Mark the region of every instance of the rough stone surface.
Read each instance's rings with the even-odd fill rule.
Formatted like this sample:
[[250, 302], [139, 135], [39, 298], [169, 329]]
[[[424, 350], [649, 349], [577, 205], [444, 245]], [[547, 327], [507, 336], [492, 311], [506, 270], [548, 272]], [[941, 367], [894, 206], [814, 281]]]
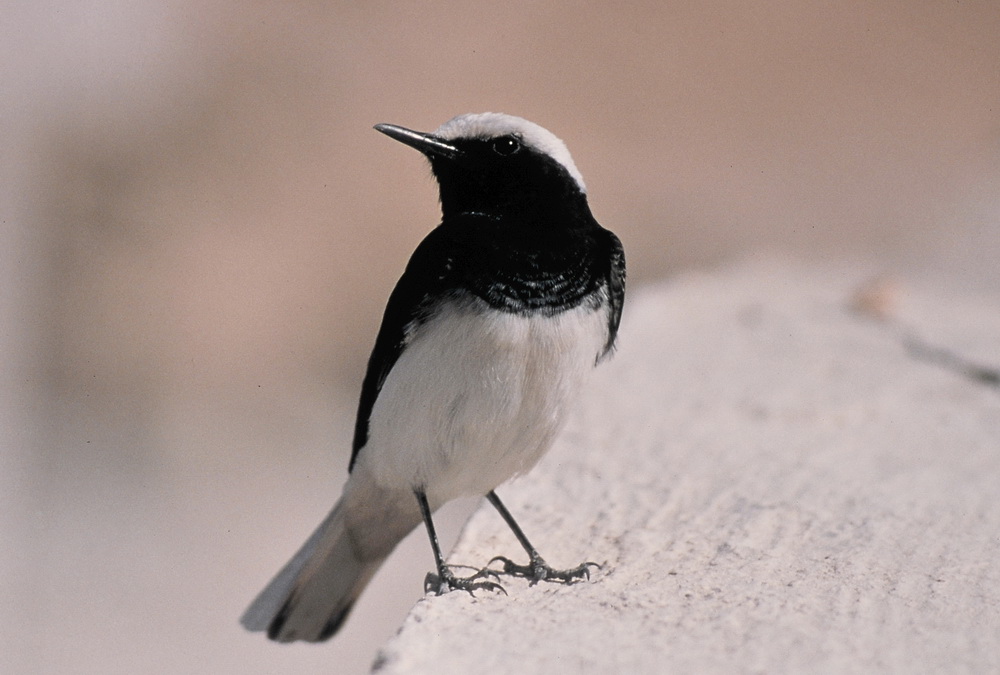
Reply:
[[[618, 357], [601, 369], [559, 444], [530, 475], [498, 490], [527, 533], [553, 566], [572, 566], [587, 559], [602, 563], [590, 582], [567, 586], [504, 580], [508, 595], [455, 593], [422, 599], [375, 662], [377, 673], [829, 672], [983, 673], [1000, 671], [1000, 390], [993, 379], [1000, 364], [1000, 302], [900, 284], [871, 315], [852, 310], [852, 294], [867, 281], [863, 270], [798, 266], [764, 261], [682, 278], [631, 295]], [[484, 504], [468, 524], [449, 560], [479, 566], [500, 553], [525, 558], [493, 509]]]

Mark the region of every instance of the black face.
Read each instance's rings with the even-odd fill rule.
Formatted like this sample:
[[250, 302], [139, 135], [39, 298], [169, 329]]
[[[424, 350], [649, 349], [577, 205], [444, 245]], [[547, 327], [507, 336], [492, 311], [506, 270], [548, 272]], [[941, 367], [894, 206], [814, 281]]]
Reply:
[[447, 142], [460, 152], [451, 158], [429, 154], [433, 170], [439, 182], [442, 207], [445, 217], [473, 211], [501, 218], [512, 218], [527, 222], [564, 219], [568, 215], [586, 208], [586, 198], [573, 178], [559, 162], [525, 145], [517, 135], [506, 135], [487, 139], [456, 139]]

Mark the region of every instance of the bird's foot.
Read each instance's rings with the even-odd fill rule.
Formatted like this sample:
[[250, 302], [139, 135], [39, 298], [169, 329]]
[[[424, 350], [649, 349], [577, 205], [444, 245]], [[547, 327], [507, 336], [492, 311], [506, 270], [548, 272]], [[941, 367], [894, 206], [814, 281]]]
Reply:
[[[454, 590], [463, 590], [474, 596], [475, 590], [482, 590], [500, 592], [506, 595], [506, 591], [499, 583], [499, 574], [495, 571], [488, 568], [484, 568], [467, 577], [457, 577], [450, 568], [457, 567], [468, 567], [459, 565], [445, 565], [437, 574], [430, 572], [425, 576], [424, 587], [425, 593], [433, 591], [438, 596]], [[492, 582], [490, 578], [498, 580]]]
[[498, 561], [502, 563], [503, 567], [497, 574], [522, 577], [530, 580], [530, 585], [534, 585], [540, 581], [547, 581], [559, 583], [570, 584], [590, 578], [590, 566], [600, 570], [600, 565], [593, 562], [585, 562], [574, 568], [563, 570], [556, 570], [551, 567], [538, 555], [533, 555], [528, 565], [520, 565], [503, 556], [496, 556], [490, 561], [490, 565]]

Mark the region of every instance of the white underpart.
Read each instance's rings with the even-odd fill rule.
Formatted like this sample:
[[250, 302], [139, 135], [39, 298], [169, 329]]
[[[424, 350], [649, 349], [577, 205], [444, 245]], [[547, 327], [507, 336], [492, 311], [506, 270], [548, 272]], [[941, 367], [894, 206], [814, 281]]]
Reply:
[[551, 157], [561, 164], [573, 178], [582, 192], [587, 193], [584, 181], [563, 141], [541, 126], [519, 117], [498, 113], [467, 113], [454, 117], [436, 130], [433, 135], [444, 140], [452, 140], [460, 138], [478, 138], [485, 139], [508, 135], [517, 135], [525, 145]]
[[485, 311], [481, 300], [450, 301], [414, 335], [387, 378], [371, 414], [369, 440], [359, 457], [359, 469], [387, 489], [424, 488], [434, 506], [462, 495], [482, 495], [513, 476], [528, 471], [551, 445], [580, 386], [593, 368], [607, 338], [607, 311], [580, 307], [548, 317]]

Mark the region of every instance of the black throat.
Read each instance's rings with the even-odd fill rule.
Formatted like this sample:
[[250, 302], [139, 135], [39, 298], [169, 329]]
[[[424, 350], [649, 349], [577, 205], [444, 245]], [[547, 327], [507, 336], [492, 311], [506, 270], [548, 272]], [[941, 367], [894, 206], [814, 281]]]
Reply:
[[[498, 139], [457, 139], [452, 142], [461, 154], [453, 158], [431, 157], [432, 168], [438, 180], [443, 217], [438, 240], [448, 254], [443, 262], [448, 271], [439, 291], [466, 292], [476, 296], [496, 310], [515, 313], [555, 313], [587, 303], [599, 304], [602, 285], [606, 282], [609, 252], [601, 236], [605, 232], [592, 217], [584, 190], [566, 167], [550, 156], [526, 146], [509, 155], [496, 154], [494, 145]], [[516, 141], [515, 137], [504, 137], [498, 140]]]
[[602, 256], [597, 234], [601, 229], [586, 210], [586, 214], [562, 214], [562, 220], [544, 222], [526, 222], [515, 219], [493, 217], [479, 213], [465, 213], [446, 220], [442, 225], [454, 247], [449, 258], [452, 290], [469, 292], [499, 311], [523, 314], [539, 313], [549, 315], [586, 304], [596, 309], [600, 302], [600, 290], [605, 279], [606, 255]]

